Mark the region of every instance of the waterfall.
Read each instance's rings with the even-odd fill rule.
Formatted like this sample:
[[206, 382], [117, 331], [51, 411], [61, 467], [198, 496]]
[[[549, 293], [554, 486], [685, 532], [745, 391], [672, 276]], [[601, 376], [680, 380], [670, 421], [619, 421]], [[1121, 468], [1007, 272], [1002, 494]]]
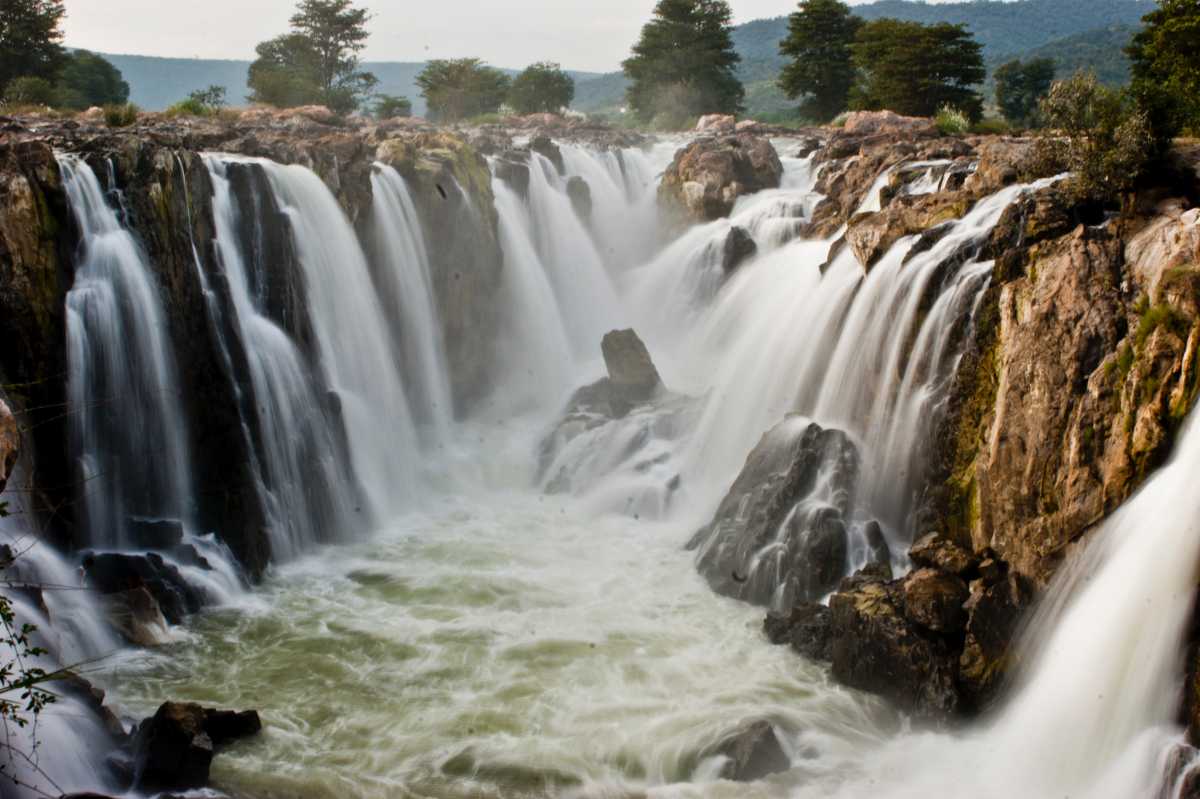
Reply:
[[373, 194], [373, 223], [378, 256], [382, 263], [376, 271], [381, 297], [391, 319], [395, 351], [401, 353], [411, 407], [418, 422], [428, 431], [424, 439], [427, 447], [447, 440], [453, 418], [453, 403], [447, 362], [434, 293], [430, 262], [419, 217], [406, 182], [392, 167], [377, 163], [371, 179]]
[[180, 408], [180, 392], [159, 290], [151, 275], [143, 249], [117, 217], [92, 169], [76, 156], [60, 155], [58, 159], [67, 193], [81, 239], [74, 284], [66, 299], [68, 339], [68, 399], [73, 455], [77, 466], [89, 544], [99, 547], [124, 547], [137, 543], [130, 527], [140, 520], [177, 520], [185, 526], [193, 511], [187, 441]]

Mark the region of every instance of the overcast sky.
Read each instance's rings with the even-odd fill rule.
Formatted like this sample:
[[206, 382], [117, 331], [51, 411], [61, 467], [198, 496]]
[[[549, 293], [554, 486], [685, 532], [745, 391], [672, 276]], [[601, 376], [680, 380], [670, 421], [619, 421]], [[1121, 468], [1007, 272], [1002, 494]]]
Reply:
[[[499, 67], [521, 67], [538, 60], [557, 61], [570, 69], [604, 71], [617, 69], [653, 8], [653, 0], [361, 0], [376, 15], [371, 23], [372, 37], [364, 54], [368, 60], [423, 61], [431, 58], [477, 56]], [[66, 45], [120, 54], [239, 59], [252, 59], [255, 44], [285, 31], [296, 0], [67, 0]], [[795, 6], [795, 0], [731, 0], [737, 22], [789, 13]]]

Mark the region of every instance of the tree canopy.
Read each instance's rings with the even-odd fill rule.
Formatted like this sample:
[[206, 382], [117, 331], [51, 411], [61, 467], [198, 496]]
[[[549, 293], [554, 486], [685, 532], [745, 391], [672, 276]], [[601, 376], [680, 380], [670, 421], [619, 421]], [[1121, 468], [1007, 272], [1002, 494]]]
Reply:
[[1040, 100], [1050, 89], [1054, 79], [1056, 70], [1055, 62], [1048, 58], [1038, 58], [1023, 63], [1018, 60], [1008, 62], [997, 68], [994, 74], [996, 101], [1004, 117], [1013, 124], [1026, 127], [1033, 124]]
[[60, 27], [65, 11], [62, 0], [0, 0], [0, 92], [11, 81], [20, 77], [31, 77], [54, 80], [65, 58], [65, 52], [61, 44], [63, 35]]
[[737, 113], [743, 108], [744, 88], [734, 73], [740, 58], [734, 48], [731, 36], [732, 13], [726, 0], [659, 0], [651, 20], [643, 27], [639, 41], [634, 45], [631, 56], [623, 62], [623, 70], [632, 83], [627, 90], [627, 100], [639, 119], [649, 120], [657, 116], [671, 117], [671, 122], [679, 124], [689, 117], [707, 113]]
[[426, 100], [430, 118], [436, 121], [451, 122], [498, 111], [506, 99], [510, 86], [510, 81], [507, 75], [475, 58], [466, 58], [451, 60], [431, 60], [415, 80]]
[[539, 62], [528, 67], [513, 80], [508, 96], [508, 104], [519, 114], [543, 113], [555, 113], [570, 105], [575, 95], [575, 82], [557, 63]]
[[819, 122], [828, 121], [846, 108], [855, 77], [852, 49], [856, 33], [863, 23], [841, 0], [802, 0], [797, 11], [788, 18], [788, 35], [780, 44], [780, 53], [789, 59], [779, 76], [779, 86], [789, 98], [808, 97], [800, 107], [802, 115]]
[[290, 22], [293, 31], [257, 45], [257, 58], [250, 67], [248, 79], [253, 101], [283, 107], [315, 103], [323, 104], [340, 113], [352, 111], [362, 104], [377, 82], [376, 76], [363, 70], [358, 56], [370, 34], [366, 31], [369, 11], [352, 7], [351, 0], [302, 0]]
[[73, 109], [85, 109], [90, 107], [125, 103], [129, 97], [129, 86], [118, 69], [103, 57], [85, 50], [77, 50], [66, 58], [58, 77], [57, 100], [54, 104]]
[[1132, 90], [1149, 115], [1156, 131], [1166, 138], [1176, 135], [1184, 127], [1200, 130], [1200, 3], [1195, 0], [1159, 0], [1158, 8], [1145, 16], [1143, 29], [1135, 35], [1127, 51], [1132, 61]]
[[982, 116], [982, 99], [974, 87], [982, 82], [986, 75], [980, 46], [964, 26], [945, 23], [930, 25], [885, 18], [866, 23], [859, 29], [852, 50], [858, 77], [851, 94], [851, 106], [857, 109], [889, 109], [906, 115], [932, 116], [945, 106], [954, 107], [976, 121]]

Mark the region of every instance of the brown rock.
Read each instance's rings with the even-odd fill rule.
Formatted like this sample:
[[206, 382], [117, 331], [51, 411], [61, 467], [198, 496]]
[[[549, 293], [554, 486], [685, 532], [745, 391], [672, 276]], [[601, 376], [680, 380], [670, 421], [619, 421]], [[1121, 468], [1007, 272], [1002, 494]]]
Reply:
[[727, 216], [738, 197], [765, 189], [779, 187], [782, 176], [782, 165], [773, 147], [767, 139], [745, 134], [741, 135], [698, 139], [679, 151], [664, 175], [659, 188], [659, 199], [691, 221], [705, 221]]
[[612, 331], [604, 336], [601, 347], [609, 378], [614, 386], [631, 396], [649, 398], [663, 385], [645, 345], [632, 329]]
[[20, 434], [16, 419], [6, 403], [0, 397], [0, 493], [4, 490], [6, 483], [13, 473], [20, 450]]
[[1021, 620], [1033, 601], [1032, 591], [1025, 579], [1011, 572], [1001, 581], [989, 586], [979, 583], [973, 586], [966, 608], [969, 617], [966, 628], [966, 640], [960, 660], [959, 684], [961, 692], [970, 706], [976, 709], [983, 709], [994, 699], [1005, 678], [1014, 670], [1013, 643]]
[[935, 568], [959, 577], [968, 578], [975, 569], [978, 563], [977, 559], [965, 550], [935, 533], [931, 533], [924, 536], [912, 545], [909, 555], [912, 561], [920, 566]]
[[851, 135], [899, 134], [913, 136], [937, 136], [937, 130], [933, 120], [927, 118], [902, 116], [891, 111], [862, 111], [850, 113], [847, 117], [843, 129], [844, 133]]
[[831, 657], [831, 613], [828, 607], [819, 603], [805, 602], [793, 607], [788, 614], [769, 613], [764, 622], [764, 632], [771, 643], [775, 645], [789, 645], [798, 653], [813, 660], [828, 661]]
[[958, 577], [935, 569], [925, 568], [912, 573], [904, 580], [903, 587], [906, 616], [912, 621], [932, 631], [942, 633], [953, 633], [961, 631], [966, 626], [967, 614], [963, 607], [969, 596], [966, 584]]
[[713, 133], [730, 133], [734, 131], [737, 123], [736, 118], [732, 115], [718, 114], [711, 114], [700, 117], [695, 127], [696, 132]]

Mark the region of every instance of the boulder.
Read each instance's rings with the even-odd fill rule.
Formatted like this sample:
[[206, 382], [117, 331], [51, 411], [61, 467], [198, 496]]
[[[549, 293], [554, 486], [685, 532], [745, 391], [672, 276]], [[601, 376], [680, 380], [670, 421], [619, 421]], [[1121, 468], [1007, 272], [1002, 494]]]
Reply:
[[922, 568], [908, 575], [903, 584], [905, 612], [908, 619], [934, 632], [943, 633], [957, 633], [963, 630], [967, 622], [967, 612], [964, 607], [969, 597], [967, 586], [960, 577], [932, 568]]
[[585, 222], [590, 220], [593, 207], [591, 188], [585, 179], [580, 176], [572, 176], [567, 182], [566, 188], [567, 194], [578, 217]]
[[262, 727], [257, 711], [236, 712], [210, 709], [193, 703], [165, 702], [153, 716], [143, 721], [134, 735], [135, 788], [148, 791], [182, 790], [207, 787], [214, 750], [234, 740], [258, 734]]
[[818, 600], [834, 589], [847, 569], [848, 548], [846, 524], [859, 471], [859, 456], [856, 446], [843, 431], [827, 429], [794, 414], [766, 433], [754, 450], [709, 524], [697, 533], [688, 546], [698, 550], [697, 567], [716, 592], [756, 604], [787, 608], [798, 602]]
[[551, 161], [557, 171], [560, 175], [565, 173], [565, 167], [561, 151], [557, 144], [547, 136], [541, 135], [532, 139], [529, 144], [529, 148], [532, 152], [539, 153]]
[[937, 136], [938, 132], [935, 123], [929, 118], [903, 116], [891, 111], [860, 111], [849, 113], [842, 129], [845, 134], [856, 135], [900, 134], [913, 137], [924, 136]]
[[129, 532], [136, 547], [160, 550], [170, 550], [182, 544], [184, 533], [183, 523], [176, 519], [166, 519], [132, 518], [129, 523]]
[[504, 182], [523, 199], [528, 199], [530, 179], [530, 169], [528, 161], [510, 153], [496, 159], [494, 169], [496, 177]]
[[983, 709], [995, 698], [1008, 675], [1012, 673], [1015, 665], [1011, 650], [1022, 618], [1033, 603], [1033, 591], [1027, 580], [1018, 574], [1006, 570], [1005, 576], [994, 584], [986, 585], [984, 579], [973, 583], [970, 597], [964, 607], [969, 616], [966, 628], [966, 638], [960, 661], [959, 681], [961, 694], [973, 709]]
[[967, 551], [936, 533], [931, 533], [922, 537], [912, 545], [909, 556], [912, 561], [919, 566], [934, 568], [969, 580], [977, 568], [979, 561]]
[[602, 340], [601, 349], [612, 387], [630, 399], [650, 399], [663, 385], [646, 347], [634, 330], [627, 329], [607, 333]]
[[713, 746], [705, 750], [701, 755], [702, 759], [719, 756], [726, 759], [718, 775], [723, 779], [739, 782], [754, 782], [772, 774], [787, 771], [792, 765], [782, 747], [772, 724], [764, 720], [757, 720], [743, 725]]
[[734, 131], [736, 126], [736, 119], [733, 115], [719, 114], [711, 114], [700, 117], [695, 127], [695, 132], [708, 133], [729, 133]]
[[1, 397], [0, 399], [0, 492], [2, 492], [15, 467], [20, 449], [20, 432], [14, 415]]
[[204, 595], [184, 579], [177, 568], [163, 559], [160, 554], [92, 553], [85, 555], [82, 565], [89, 583], [103, 595], [119, 594], [143, 588], [154, 598], [168, 622], [178, 624], [188, 615], [199, 610], [205, 602]]
[[869, 560], [870, 564], [887, 565], [889, 573], [888, 579], [890, 579], [891, 553], [889, 544], [878, 521], [873, 520], [864, 525], [863, 534], [869, 553]]
[[164, 644], [171, 640], [167, 622], [157, 601], [145, 586], [109, 594], [105, 598], [108, 619], [121, 635], [132, 644], [143, 647], [152, 647]]
[[204, 729], [216, 747], [220, 747], [235, 740], [253, 736], [262, 730], [262, 724], [258, 712], [254, 710], [238, 711], [204, 708], [205, 717]]
[[728, 275], [740, 266], [743, 262], [757, 253], [758, 247], [750, 232], [741, 226], [733, 226], [726, 237], [722, 249], [722, 269], [724, 274]]
[[805, 602], [794, 606], [788, 614], [769, 613], [764, 622], [764, 632], [771, 643], [775, 645], [789, 645], [798, 653], [813, 660], [820, 661], [829, 661], [831, 657], [831, 628], [832, 616], [828, 607], [819, 603]]
[[748, 134], [740, 135], [698, 139], [679, 151], [664, 175], [659, 188], [659, 199], [671, 210], [692, 221], [707, 221], [728, 216], [739, 196], [780, 186], [783, 170], [778, 155], [768, 139]]

